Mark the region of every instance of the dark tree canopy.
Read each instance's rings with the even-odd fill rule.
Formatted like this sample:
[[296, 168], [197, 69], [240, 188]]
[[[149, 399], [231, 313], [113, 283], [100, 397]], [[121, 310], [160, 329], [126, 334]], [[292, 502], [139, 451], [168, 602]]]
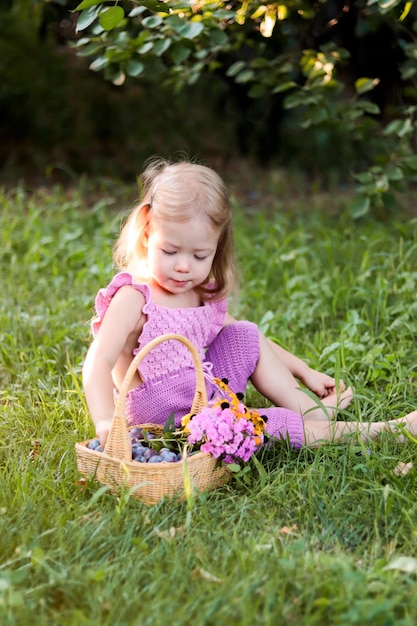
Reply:
[[284, 127], [296, 143], [312, 133], [321, 141], [327, 142], [335, 157], [344, 160], [358, 183], [358, 194], [354, 209], [358, 215], [364, 213], [372, 206], [390, 206], [393, 192], [417, 178], [417, 158], [415, 154], [415, 116], [417, 97], [417, 11], [413, 3], [402, 0], [290, 0], [266, 3], [248, 0], [217, 2], [206, 0], [121, 0], [83, 0], [77, 5], [69, 0], [44, 1], [45, 9], [73, 10], [75, 29], [72, 43], [78, 54], [91, 59], [90, 68], [118, 87], [132, 81], [174, 85], [178, 89], [194, 84], [207, 73], [227, 85], [228, 95], [242, 111], [242, 151], [254, 118], [261, 119], [265, 130], [262, 143], [264, 157], [276, 148], [280, 133]]

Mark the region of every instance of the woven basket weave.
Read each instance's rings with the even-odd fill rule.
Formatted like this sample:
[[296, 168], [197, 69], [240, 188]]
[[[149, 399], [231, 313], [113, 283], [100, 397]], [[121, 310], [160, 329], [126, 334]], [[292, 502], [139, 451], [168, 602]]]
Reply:
[[[126, 398], [132, 378], [138, 371], [138, 366], [145, 356], [159, 343], [169, 340], [176, 340], [184, 344], [189, 350], [193, 358], [196, 375], [196, 389], [190, 413], [197, 414], [207, 403], [207, 397], [203, 371], [199, 355], [192, 343], [183, 336], [175, 334], [165, 334], [148, 343], [132, 360], [120, 389], [113, 416], [112, 424], [103, 453], [88, 449], [89, 440], [75, 444], [78, 471], [82, 474], [109, 486], [112, 493], [119, 494], [122, 488], [132, 489], [132, 496], [148, 504], [155, 504], [166, 496], [171, 497], [176, 496], [185, 498], [184, 469], [188, 470], [191, 482], [191, 487], [194, 492], [211, 490], [227, 483], [232, 475], [226, 466], [218, 466], [215, 459], [207, 453], [197, 452], [187, 457], [186, 461], [182, 460], [174, 463], [163, 462], [156, 464], [141, 463], [132, 460], [132, 450], [125, 410]], [[159, 436], [164, 429], [161, 425], [145, 423], [138, 425]]]

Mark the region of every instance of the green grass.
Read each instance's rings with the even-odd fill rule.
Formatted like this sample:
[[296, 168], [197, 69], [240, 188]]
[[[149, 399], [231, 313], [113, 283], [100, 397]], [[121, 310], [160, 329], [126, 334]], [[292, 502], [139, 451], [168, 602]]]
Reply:
[[[111, 247], [119, 228], [120, 213], [129, 207], [131, 196], [122, 188], [98, 182], [95, 187], [83, 180], [75, 190], [0, 191], [0, 446], [0, 624], [18, 626], [33, 622], [40, 626], [138, 626], [168, 623], [175, 626], [371, 624], [375, 626], [414, 626], [417, 618], [417, 469], [401, 477], [393, 472], [398, 463], [415, 460], [416, 443], [399, 444], [393, 435], [365, 447], [352, 440], [351, 444], [297, 452], [284, 445], [259, 454], [265, 472], [252, 465], [247, 476], [197, 499], [189, 513], [185, 502], [165, 501], [149, 508], [125, 494], [117, 498], [95, 483], [80, 484], [73, 444], [94, 435], [80, 388], [80, 370], [89, 339], [89, 324], [95, 292], [112, 277]], [[356, 402], [345, 412], [344, 419], [377, 420], [400, 416], [416, 407], [416, 336], [417, 236], [416, 220], [401, 214], [381, 222], [371, 218], [355, 223], [335, 198], [284, 200], [278, 194], [267, 210], [236, 206], [237, 247], [242, 267], [242, 289], [233, 313], [257, 321], [265, 332], [320, 370], [338, 373], [356, 389]], [[247, 395], [252, 404], [263, 402], [252, 388]]]

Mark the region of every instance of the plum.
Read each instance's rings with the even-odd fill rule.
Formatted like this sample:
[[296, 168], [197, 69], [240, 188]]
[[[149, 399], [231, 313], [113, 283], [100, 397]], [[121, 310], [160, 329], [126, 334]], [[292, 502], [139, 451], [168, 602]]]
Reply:
[[163, 461], [163, 459], [157, 454], [156, 454], [149, 458], [148, 463], [159, 463]]
[[[98, 438], [94, 438], [96, 439], [91, 440], [87, 445], [88, 448], [92, 450], [96, 450], [100, 447], [100, 442]], [[101, 450], [103, 449], [99, 450], [97, 451], [103, 451]]]
[[138, 427], [137, 427], [130, 429], [129, 433], [132, 444], [133, 443], [140, 441], [144, 439], [143, 434], [142, 428]]
[[166, 448], [163, 448], [160, 452], [159, 454], [162, 460], [166, 462], [176, 462], [177, 460], [177, 455], [172, 451]]
[[157, 453], [154, 449], [150, 448], [147, 448], [144, 453], [143, 456], [145, 460], [145, 461], [149, 461], [150, 459], [151, 458], [158, 454]]

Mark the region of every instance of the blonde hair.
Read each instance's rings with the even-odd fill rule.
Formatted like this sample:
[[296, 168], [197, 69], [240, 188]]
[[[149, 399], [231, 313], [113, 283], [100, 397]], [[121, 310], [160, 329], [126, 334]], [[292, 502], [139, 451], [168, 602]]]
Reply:
[[151, 219], [185, 222], [202, 213], [207, 217], [209, 222], [219, 234], [218, 243], [210, 274], [198, 289], [203, 299], [214, 298], [218, 299], [229, 296], [237, 288], [237, 275], [232, 227], [232, 215], [228, 191], [223, 181], [215, 171], [208, 167], [196, 163], [184, 161], [173, 163], [157, 158], [149, 160], [140, 178], [141, 186], [141, 201], [132, 211], [122, 229], [114, 250], [114, 261], [119, 268], [134, 274], [137, 278], [146, 279], [147, 248], [145, 244]]

